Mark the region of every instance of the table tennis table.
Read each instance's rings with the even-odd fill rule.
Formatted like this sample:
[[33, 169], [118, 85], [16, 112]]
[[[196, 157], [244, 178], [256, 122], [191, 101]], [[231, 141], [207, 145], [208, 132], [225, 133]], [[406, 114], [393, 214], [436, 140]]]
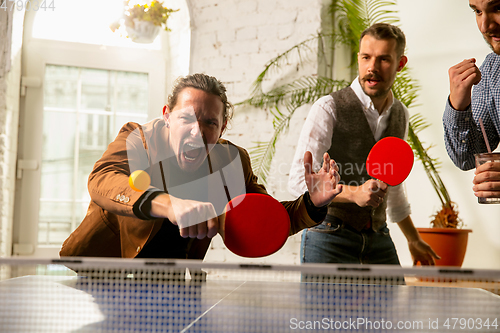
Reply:
[[[499, 271], [472, 272], [468, 270], [431, 268], [422, 269], [347, 265], [301, 265], [297, 266], [226, 264], [213, 264], [194, 261], [128, 260], [123, 261], [95, 259], [43, 262], [42, 267], [50, 268], [40, 273], [41, 263], [28, 259], [29, 264], [37, 266], [38, 274], [13, 274], [17, 277], [3, 279], [0, 283], [0, 332], [250, 332], [338, 331], [351, 332], [500, 332], [500, 297], [497, 289], [439, 287], [403, 285], [395, 277], [412, 276], [422, 280], [456, 281], [466, 275], [468, 279], [482, 277], [489, 281], [500, 279]], [[60, 265], [70, 267], [80, 274], [60, 274]], [[191, 279], [182, 275], [186, 270], [193, 272]], [[305, 275], [317, 279], [304, 279]], [[118, 269], [112, 265], [123, 265]]]

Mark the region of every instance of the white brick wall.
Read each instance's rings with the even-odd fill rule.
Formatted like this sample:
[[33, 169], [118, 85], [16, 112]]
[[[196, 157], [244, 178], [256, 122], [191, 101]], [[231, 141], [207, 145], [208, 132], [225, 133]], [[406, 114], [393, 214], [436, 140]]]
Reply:
[[[317, 0], [305, 2], [300, 0], [222, 0], [218, 1], [190, 1], [191, 19], [193, 23], [191, 61], [191, 73], [202, 72], [216, 77], [225, 83], [230, 101], [237, 103], [249, 97], [253, 82], [269, 60], [317, 32], [320, 27], [321, 0]], [[246, 107], [236, 107], [233, 122], [224, 137], [246, 148], [254, 146], [254, 141], [265, 141], [271, 139], [272, 131], [271, 115], [264, 111]], [[279, 144], [273, 172], [270, 177], [269, 192], [280, 200], [292, 199], [286, 191], [287, 174], [301, 124], [294, 121], [290, 130], [290, 135]], [[219, 235], [213, 242], [206, 259], [212, 261], [246, 261], [258, 263], [270, 262], [279, 263], [299, 263], [300, 234], [289, 239], [283, 249], [270, 257], [255, 259], [245, 259], [235, 256], [225, 248]], [[304, 69], [312, 74], [318, 72], [314, 62]], [[264, 86], [269, 87], [275, 82], [271, 78]], [[296, 68], [286, 68], [284, 72], [295, 72]]]

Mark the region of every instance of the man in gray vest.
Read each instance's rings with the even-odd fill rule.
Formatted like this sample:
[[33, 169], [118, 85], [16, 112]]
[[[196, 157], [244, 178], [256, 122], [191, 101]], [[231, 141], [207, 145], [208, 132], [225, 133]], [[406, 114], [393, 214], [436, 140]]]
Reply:
[[386, 217], [398, 224], [408, 241], [409, 248], [415, 263], [420, 262], [425, 265], [434, 265], [434, 258], [440, 259], [429, 245], [422, 240], [410, 217], [410, 207], [405, 194], [403, 184], [392, 187], [367, 175], [365, 162], [370, 150], [377, 141], [384, 137], [393, 136], [405, 139], [407, 135], [409, 114], [405, 106], [393, 97], [391, 89], [397, 73], [407, 64], [407, 58], [404, 54], [405, 36], [398, 27], [387, 24], [375, 24], [363, 32], [360, 39], [360, 49], [358, 55], [358, 76], [349, 87], [320, 98], [312, 107], [301, 132], [289, 178], [289, 189], [292, 194], [299, 196], [305, 190], [303, 157], [306, 150], [313, 153], [313, 168], [320, 168], [324, 152], [328, 152], [338, 165], [344, 190], [328, 205], [328, 215], [322, 224], [302, 231], [301, 262], [376, 264], [401, 264], [386, 224]]

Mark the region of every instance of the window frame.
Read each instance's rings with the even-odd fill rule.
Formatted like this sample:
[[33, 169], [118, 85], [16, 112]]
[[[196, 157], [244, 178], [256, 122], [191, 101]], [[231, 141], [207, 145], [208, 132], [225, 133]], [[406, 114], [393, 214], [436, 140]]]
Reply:
[[[18, 178], [16, 182], [16, 191], [14, 207], [13, 236], [13, 255], [28, 255], [38, 257], [58, 257], [59, 247], [38, 247], [38, 227], [41, 175], [43, 103], [43, 81], [46, 64], [92, 68], [98, 69], [147, 73], [149, 89], [148, 100], [148, 119], [152, 119], [161, 115], [161, 111], [164, 104], [166, 81], [167, 53], [164, 46], [161, 50], [141, 49], [76, 43], [32, 38], [31, 34], [36, 12], [26, 12], [24, 28], [22, 71], [23, 78], [29, 78], [24, 82], [33, 82], [32, 78], [38, 78], [42, 82], [39, 86], [22, 83], [21, 90], [18, 151]], [[27, 161], [29, 165], [36, 166], [26, 169], [20, 169], [20, 161]]]

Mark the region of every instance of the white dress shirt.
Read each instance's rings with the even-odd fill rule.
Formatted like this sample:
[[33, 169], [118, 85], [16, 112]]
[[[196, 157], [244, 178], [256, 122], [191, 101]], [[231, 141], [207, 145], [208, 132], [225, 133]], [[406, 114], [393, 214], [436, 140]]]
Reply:
[[[292, 164], [289, 177], [288, 186], [289, 191], [292, 195], [299, 196], [307, 190], [304, 177], [304, 162], [303, 158], [306, 151], [311, 151], [313, 158], [313, 170], [320, 170], [323, 160], [323, 154], [329, 150], [331, 146], [331, 142], [336, 121], [334, 110], [335, 107], [333, 98], [329, 95], [321, 98], [313, 104], [301, 131], [294, 158]], [[364, 93], [357, 77], [352, 83], [351, 87], [363, 106], [363, 110], [376, 141], [380, 140], [388, 124], [392, 106], [394, 102], [394, 98], [391, 91], [386, 108], [381, 114], [376, 110], [370, 97]], [[407, 199], [403, 183], [396, 186], [389, 186], [386, 196], [387, 206], [387, 216], [389, 221], [394, 222], [399, 222], [408, 216], [411, 212], [410, 206]], [[406, 118], [407, 118], [404, 138], [407, 139], [409, 113], [406, 107], [404, 107]]]

